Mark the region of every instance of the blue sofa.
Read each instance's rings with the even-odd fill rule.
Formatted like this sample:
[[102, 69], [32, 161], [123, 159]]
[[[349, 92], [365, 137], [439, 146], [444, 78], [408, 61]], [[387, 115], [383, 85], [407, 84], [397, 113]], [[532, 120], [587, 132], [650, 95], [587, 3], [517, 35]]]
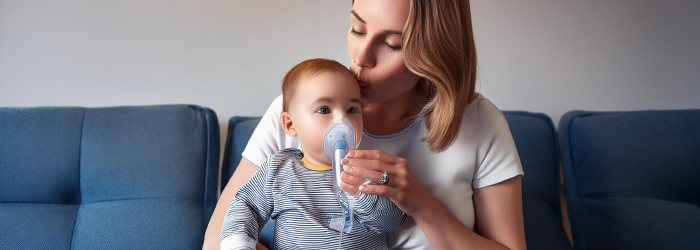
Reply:
[[[535, 114], [527, 112], [506, 112], [504, 114], [510, 126], [526, 176], [523, 180], [523, 208], [528, 249], [573, 249], [565, 233], [561, 213], [561, 191], [559, 183], [559, 149], [555, 130], [551, 119], [543, 114]], [[228, 136], [224, 153], [222, 172], [222, 188], [225, 186], [241, 160], [241, 154], [261, 117], [234, 117], [230, 119]], [[272, 237], [274, 230], [274, 221], [270, 220], [263, 229], [260, 235], [260, 242], [269, 248], [273, 244]]]
[[[233, 117], [230, 121], [222, 171], [218, 176], [219, 142], [218, 120], [212, 110], [192, 105], [164, 105], [160, 106], [97, 108], [0, 108], [0, 249], [201, 249], [204, 232], [217, 201], [217, 182], [220, 177], [224, 188], [241, 159], [241, 154], [259, 121], [259, 117]], [[504, 111], [527, 176], [523, 180], [523, 208], [528, 249], [573, 249], [564, 233], [560, 203], [559, 164], [563, 167], [567, 208], [576, 249], [696, 249], [700, 242], [700, 110], [679, 110], [675, 111], [601, 112], [576, 111], [567, 113], [560, 121], [561, 158], [554, 126], [547, 115], [524, 112]], [[269, 221], [259, 239], [269, 247], [272, 243], [274, 221]]]
[[562, 144], [567, 206], [575, 248], [583, 250], [596, 249], [700, 249], [700, 110], [678, 110], [674, 111], [602, 112], [573, 111], [564, 115], [559, 126]]
[[213, 111], [196, 106], [180, 105], [98, 108], [0, 108], [0, 249], [201, 249], [205, 228], [216, 204], [219, 154], [219, 135], [217, 117]]

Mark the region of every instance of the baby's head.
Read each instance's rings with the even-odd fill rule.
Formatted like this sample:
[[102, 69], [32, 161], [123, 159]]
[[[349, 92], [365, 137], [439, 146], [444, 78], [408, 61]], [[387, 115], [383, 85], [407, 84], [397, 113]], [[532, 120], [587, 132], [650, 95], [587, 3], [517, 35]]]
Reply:
[[361, 135], [363, 123], [362, 118], [362, 107], [360, 89], [356, 79], [346, 67], [333, 60], [316, 58], [304, 61], [291, 69], [284, 77], [282, 82], [283, 104], [283, 111], [280, 118], [283, 127], [286, 134], [293, 137], [297, 136], [303, 148], [305, 157], [313, 164], [326, 165], [331, 165], [330, 161], [326, 158], [323, 152], [323, 138], [327, 129], [330, 125], [343, 118], [348, 118], [355, 130], [358, 144]]

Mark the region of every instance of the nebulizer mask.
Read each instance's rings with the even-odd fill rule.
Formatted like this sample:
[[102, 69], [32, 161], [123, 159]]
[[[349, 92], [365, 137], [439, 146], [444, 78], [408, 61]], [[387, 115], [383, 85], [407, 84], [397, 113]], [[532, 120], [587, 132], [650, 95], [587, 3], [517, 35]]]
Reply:
[[340, 230], [340, 242], [342, 242], [342, 235], [350, 232], [353, 225], [353, 207], [355, 200], [355, 196], [342, 190], [339, 186], [341, 182], [340, 175], [344, 171], [341, 162], [345, 157], [348, 151], [356, 149], [357, 136], [353, 127], [348, 119], [342, 118], [328, 128], [324, 137], [323, 148], [325, 156], [332, 162], [333, 180], [333, 190], [343, 210], [344, 214], [343, 218], [332, 219], [330, 223], [330, 227]]

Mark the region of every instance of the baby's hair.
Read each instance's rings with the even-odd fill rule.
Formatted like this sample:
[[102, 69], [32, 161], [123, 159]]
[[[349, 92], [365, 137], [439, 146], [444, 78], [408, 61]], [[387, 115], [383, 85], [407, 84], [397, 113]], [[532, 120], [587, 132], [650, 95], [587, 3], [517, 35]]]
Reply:
[[286, 73], [282, 81], [283, 107], [283, 112], [288, 112], [289, 104], [293, 97], [296, 89], [299, 83], [303, 78], [313, 76], [321, 73], [332, 72], [340, 72], [352, 75], [349, 70], [345, 66], [334, 60], [320, 58], [316, 58], [303, 61], [295, 66]]

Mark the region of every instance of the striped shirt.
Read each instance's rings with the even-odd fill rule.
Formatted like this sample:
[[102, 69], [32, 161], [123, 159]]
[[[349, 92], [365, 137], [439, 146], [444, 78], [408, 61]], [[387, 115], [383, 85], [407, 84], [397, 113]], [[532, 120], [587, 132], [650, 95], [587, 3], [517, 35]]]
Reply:
[[342, 249], [387, 249], [387, 233], [393, 231], [402, 224], [406, 216], [395, 204], [385, 197], [360, 193], [355, 197], [353, 230], [343, 236], [340, 242], [340, 228], [331, 228], [331, 221], [343, 220], [343, 211], [334, 193], [332, 183], [333, 174], [331, 170], [323, 171], [315, 171], [308, 168], [301, 163], [302, 152], [297, 149], [283, 149], [268, 158], [245, 185], [241, 187], [230, 203], [224, 222], [220, 237], [221, 249], [255, 249], [255, 243], [262, 228], [269, 218], [275, 219], [274, 249], [337, 249], [340, 243]]

